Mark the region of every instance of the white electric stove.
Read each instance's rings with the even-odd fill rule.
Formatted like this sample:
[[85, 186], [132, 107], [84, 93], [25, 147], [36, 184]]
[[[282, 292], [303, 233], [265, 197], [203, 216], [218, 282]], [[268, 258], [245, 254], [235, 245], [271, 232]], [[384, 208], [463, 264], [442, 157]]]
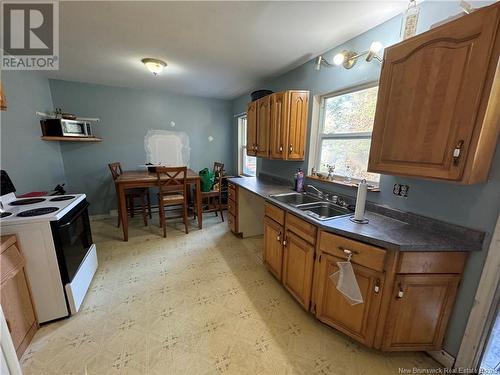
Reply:
[[[81, 305], [98, 266], [96, 248], [92, 241], [88, 212], [88, 205], [85, 194], [58, 195], [29, 198], [17, 198], [14, 193], [15, 189], [2, 170], [2, 195], [0, 199], [0, 230], [2, 235], [16, 234], [20, 245], [20, 249], [26, 261], [26, 270], [39, 323], [66, 317], [77, 312]], [[8, 182], [3, 181], [7, 178]]]

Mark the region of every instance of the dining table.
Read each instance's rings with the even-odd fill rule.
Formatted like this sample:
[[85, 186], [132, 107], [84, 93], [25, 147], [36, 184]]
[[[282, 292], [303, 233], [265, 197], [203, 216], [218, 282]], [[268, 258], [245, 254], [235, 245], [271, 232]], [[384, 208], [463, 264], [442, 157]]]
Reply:
[[[124, 241], [128, 241], [128, 218], [126, 206], [126, 201], [125, 190], [133, 188], [145, 188], [158, 186], [158, 178], [156, 173], [145, 170], [129, 170], [124, 172], [116, 178], [115, 182], [118, 199], [118, 214], [121, 215], [121, 219]], [[202, 229], [202, 205], [201, 182], [200, 176], [194, 171], [188, 168], [186, 176], [186, 183], [195, 186], [195, 201], [197, 216], [199, 229]], [[166, 176], [160, 178], [167, 178]]]

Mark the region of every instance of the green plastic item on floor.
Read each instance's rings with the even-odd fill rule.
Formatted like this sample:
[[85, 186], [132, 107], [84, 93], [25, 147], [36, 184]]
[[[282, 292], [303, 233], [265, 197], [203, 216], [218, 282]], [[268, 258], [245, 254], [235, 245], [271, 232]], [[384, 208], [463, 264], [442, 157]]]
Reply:
[[199, 171], [199, 175], [201, 180], [201, 190], [202, 192], [206, 192], [211, 191], [215, 182], [215, 176], [213, 172], [207, 168], [202, 169], [204, 170]]

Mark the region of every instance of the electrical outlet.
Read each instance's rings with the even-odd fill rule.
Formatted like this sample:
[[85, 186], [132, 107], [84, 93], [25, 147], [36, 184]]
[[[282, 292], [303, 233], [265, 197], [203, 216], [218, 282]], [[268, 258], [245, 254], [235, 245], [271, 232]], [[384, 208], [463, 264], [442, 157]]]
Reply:
[[394, 184], [393, 187], [393, 194], [397, 196], [404, 197], [408, 197], [409, 185], [401, 184]]
[[399, 196], [400, 195], [402, 197], [408, 197], [409, 185], [401, 185], [400, 192]]

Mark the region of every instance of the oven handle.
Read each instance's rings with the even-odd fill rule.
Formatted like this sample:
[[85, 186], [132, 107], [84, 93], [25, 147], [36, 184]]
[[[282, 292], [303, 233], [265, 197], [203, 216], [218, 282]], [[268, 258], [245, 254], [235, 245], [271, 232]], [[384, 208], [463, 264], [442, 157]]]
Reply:
[[70, 225], [88, 208], [89, 204], [87, 201], [84, 206], [77, 213], [73, 215], [72, 219], [68, 222], [59, 226], [59, 229], [62, 229]]

